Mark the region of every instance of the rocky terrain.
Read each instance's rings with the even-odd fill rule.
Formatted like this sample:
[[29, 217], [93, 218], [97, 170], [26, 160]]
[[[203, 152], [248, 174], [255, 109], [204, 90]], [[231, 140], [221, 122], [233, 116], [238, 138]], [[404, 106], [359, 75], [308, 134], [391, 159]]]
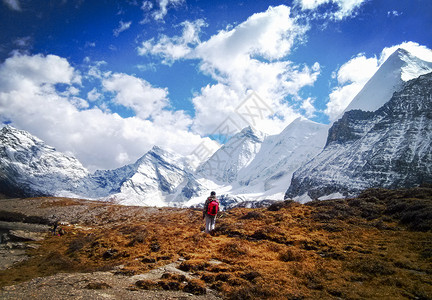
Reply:
[[393, 97], [383, 106], [374, 112], [369, 112], [358, 110], [349, 111], [330, 128], [326, 146], [323, 151], [306, 164], [299, 168], [294, 174], [289, 188], [286, 194], [287, 198], [305, 195], [313, 199], [336, 193], [346, 196], [355, 195], [366, 188], [377, 187], [391, 188], [404, 187], [412, 187], [419, 184], [432, 182], [432, 120], [431, 116], [432, 106], [432, 73], [428, 73], [406, 83], [401, 91], [394, 93]]
[[[269, 207], [253, 208], [237, 208], [220, 213], [213, 236], [203, 234], [202, 212], [195, 209], [131, 207], [93, 201], [63, 198], [0, 199], [0, 220], [5, 224], [20, 226], [23, 232], [37, 232], [21, 242], [8, 241], [2, 244], [3, 250], [15, 251], [14, 247], [22, 247], [25, 255], [20, 261], [0, 271], [0, 299], [68, 299], [72, 298], [111, 299], [218, 299], [431, 299], [432, 292], [432, 187], [425, 186], [417, 188], [393, 190], [375, 189], [365, 190], [357, 198], [317, 201], [301, 204], [289, 200], [272, 203]], [[56, 236], [49, 232], [50, 223], [60, 221], [65, 234]]]

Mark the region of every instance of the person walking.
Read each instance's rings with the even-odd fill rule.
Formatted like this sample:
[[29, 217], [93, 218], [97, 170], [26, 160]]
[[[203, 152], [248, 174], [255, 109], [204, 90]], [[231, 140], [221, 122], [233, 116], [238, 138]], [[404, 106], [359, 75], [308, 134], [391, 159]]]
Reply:
[[209, 233], [211, 234], [215, 228], [216, 215], [217, 215], [219, 208], [219, 201], [216, 197], [216, 192], [212, 191], [210, 195], [205, 202], [203, 212], [203, 219], [205, 219], [205, 233]]

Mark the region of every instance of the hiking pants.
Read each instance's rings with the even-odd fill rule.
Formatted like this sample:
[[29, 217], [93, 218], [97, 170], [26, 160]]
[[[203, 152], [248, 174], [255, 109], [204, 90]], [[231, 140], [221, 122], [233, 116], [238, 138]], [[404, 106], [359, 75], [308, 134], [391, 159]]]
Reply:
[[205, 233], [210, 233], [211, 231], [215, 229], [215, 222], [216, 216], [211, 216], [206, 214], [205, 217]]

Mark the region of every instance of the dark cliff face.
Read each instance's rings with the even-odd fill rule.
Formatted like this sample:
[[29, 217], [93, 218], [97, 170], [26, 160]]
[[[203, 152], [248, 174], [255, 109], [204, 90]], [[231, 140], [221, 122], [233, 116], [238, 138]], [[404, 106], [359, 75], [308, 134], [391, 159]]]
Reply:
[[286, 194], [286, 198], [296, 197], [308, 193], [309, 197], [314, 198], [338, 192], [345, 195], [355, 194], [363, 189], [371, 187], [384, 187], [388, 188], [409, 187], [432, 181], [432, 72], [407, 82], [402, 90], [394, 94], [392, 98], [383, 106], [375, 112], [365, 112], [358, 110], [349, 111], [331, 127], [324, 150], [311, 161], [296, 171], [293, 176], [291, 184]]
[[353, 141], [363, 137], [364, 129], [369, 121], [373, 116], [373, 112], [366, 112], [359, 110], [353, 110], [345, 113], [342, 118], [335, 122], [329, 130], [326, 146], [333, 142], [337, 143], [342, 144], [349, 141]]

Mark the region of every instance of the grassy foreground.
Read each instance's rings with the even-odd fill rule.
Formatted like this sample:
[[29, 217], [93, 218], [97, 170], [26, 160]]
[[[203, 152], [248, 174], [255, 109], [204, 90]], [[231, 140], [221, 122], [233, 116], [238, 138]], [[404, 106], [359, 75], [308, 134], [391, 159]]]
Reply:
[[[181, 289], [194, 293], [205, 293], [205, 287], [218, 291], [225, 298], [236, 299], [432, 299], [432, 189], [427, 187], [403, 190], [388, 190], [374, 189], [365, 191], [356, 199], [316, 201], [303, 205], [290, 201], [279, 202], [267, 208], [255, 209], [240, 208], [221, 213], [216, 225], [217, 229], [213, 237], [203, 233], [202, 211], [170, 208], [152, 209], [152, 213], [132, 215], [126, 213], [131, 208], [107, 204], [88, 204], [90, 210], [97, 205], [108, 206], [103, 214], [95, 215], [93, 220], [66, 226], [66, 236], [50, 236], [40, 243], [40, 248], [29, 251], [30, 259], [8, 270], [0, 271], [0, 287], [62, 272], [86, 272], [113, 270], [118, 274], [129, 276], [146, 272], [150, 270], [184, 258], [179, 268], [192, 274], [195, 279], [191, 280], [168, 274], [157, 282], [141, 281], [128, 288], [145, 289]], [[86, 204], [76, 200], [61, 199], [42, 204], [61, 207]], [[136, 211], [149, 208], [133, 208]]]

